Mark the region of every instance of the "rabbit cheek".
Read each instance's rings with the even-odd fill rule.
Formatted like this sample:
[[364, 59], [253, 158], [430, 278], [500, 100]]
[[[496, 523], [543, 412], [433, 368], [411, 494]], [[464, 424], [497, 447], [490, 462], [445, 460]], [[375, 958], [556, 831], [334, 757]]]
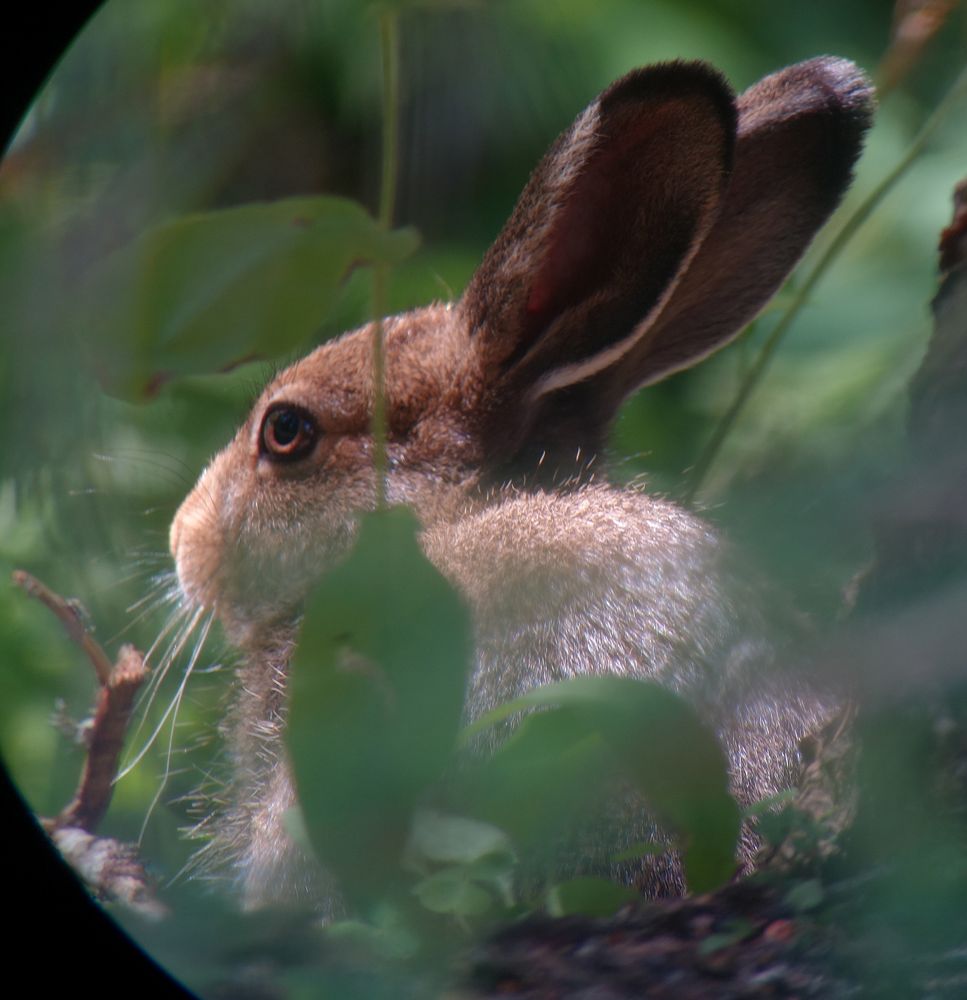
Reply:
[[290, 552], [300, 547], [299, 531], [292, 526], [300, 521], [291, 516], [300, 504], [298, 484], [281, 482], [262, 483], [258, 474], [239, 475], [237, 453], [230, 447], [217, 456], [178, 510], [170, 531], [170, 548], [175, 561], [180, 588], [187, 603], [213, 609], [231, 636], [240, 641], [251, 627], [276, 617], [297, 603], [302, 592], [298, 586], [305, 571]]
[[240, 496], [227, 498], [224, 527], [225, 537], [237, 540], [225, 552], [218, 576], [220, 589], [219, 615], [253, 625], [296, 616], [308, 591], [321, 574], [347, 553], [355, 536], [356, 512], [375, 506], [375, 477], [366, 442], [347, 434], [329, 439], [316, 457], [301, 467], [259, 462], [254, 479]]

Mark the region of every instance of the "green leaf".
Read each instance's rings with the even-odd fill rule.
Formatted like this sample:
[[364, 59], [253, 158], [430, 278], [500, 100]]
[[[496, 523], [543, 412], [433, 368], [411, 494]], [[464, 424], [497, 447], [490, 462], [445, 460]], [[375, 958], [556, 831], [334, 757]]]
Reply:
[[414, 811], [425, 789], [439, 778], [451, 760], [460, 721], [471, 648], [469, 615], [460, 598], [425, 557], [417, 541], [418, 523], [408, 508], [397, 508], [362, 516], [356, 546], [346, 561], [324, 577], [309, 599], [290, 678], [291, 709], [286, 738], [299, 798], [309, 837], [317, 853], [335, 874], [350, 897], [369, 899], [380, 895], [398, 874]]
[[777, 813], [767, 812], [762, 814], [756, 818], [756, 832], [769, 844], [776, 848], [786, 841], [797, 827], [798, 823], [797, 809], [791, 807], [787, 807]]
[[626, 904], [641, 901], [641, 896], [637, 891], [604, 879], [592, 878], [580, 878], [553, 885], [547, 893], [546, 905], [551, 916], [558, 917], [573, 915], [582, 915], [592, 917], [609, 917]]
[[505, 832], [490, 824], [464, 817], [447, 815], [432, 810], [424, 809], [417, 812], [407, 849], [409, 869], [425, 873], [429, 866], [443, 864], [448, 867], [421, 880], [413, 890], [426, 908], [436, 912], [448, 912], [466, 916], [476, 915], [492, 908], [496, 898], [507, 909], [514, 904], [513, 875], [517, 860], [509, 839]]
[[435, 863], [470, 864], [495, 854], [514, 856], [509, 838], [501, 829], [491, 824], [464, 817], [447, 815], [430, 809], [423, 809], [416, 812], [409, 845], [410, 850], [427, 860]]
[[818, 880], [813, 879], [803, 881], [795, 885], [786, 895], [786, 903], [797, 912], [803, 912], [814, 909], [822, 903], [825, 896], [822, 884]]
[[456, 867], [442, 870], [431, 875], [417, 883], [413, 888], [413, 892], [425, 908], [436, 913], [447, 913], [463, 917], [479, 916], [492, 908], [494, 904], [493, 896], [474, 882], [465, 868]]
[[606, 790], [615, 769], [608, 747], [597, 733], [587, 731], [580, 720], [564, 709], [532, 713], [524, 717], [509, 739], [488, 758], [480, 761], [468, 780], [473, 811], [507, 830], [528, 856], [555, 856], [561, 853], [562, 835], [582, 825], [587, 816], [599, 812], [598, 794]]
[[175, 376], [223, 370], [251, 357], [276, 358], [304, 346], [320, 325], [335, 300], [341, 282], [358, 264], [397, 264], [414, 250], [419, 240], [412, 229], [386, 233], [358, 203], [335, 197], [307, 197], [253, 204], [186, 216], [157, 226], [98, 264], [88, 283], [82, 304], [79, 333], [89, 352], [90, 362], [107, 392], [129, 399], [143, 399], [165, 380]]
[[292, 840], [296, 844], [306, 852], [312, 852], [312, 846], [301, 809], [296, 805], [285, 810], [282, 817], [282, 823], [286, 833]]
[[324, 932], [327, 942], [338, 945], [341, 950], [351, 949], [378, 959], [391, 960], [409, 959], [420, 951], [419, 938], [393, 907], [384, 905], [376, 908], [371, 922], [349, 919], [335, 922], [326, 927]]
[[743, 819], [757, 818], [771, 812], [779, 810], [791, 805], [795, 800], [797, 793], [796, 789], [790, 788], [757, 801], [744, 808], [742, 812]]
[[[493, 757], [493, 766], [484, 766], [487, 815], [535, 844], [589, 809], [618, 775], [632, 782], [661, 821], [672, 829], [681, 845], [686, 878], [692, 891], [706, 891], [727, 880], [733, 872], [741, 814], [728, 789], [727, 763], [716, 737], [683, 699], [655, 683], [623, 677], [605, 676], [576, 678], [537, 689], [499, 708], [464, 730], [461, 738], [467, 743], [488, 727], [504, 722], [522, 712], [534, 710]], [[503, 786], [508, 807], [502, 813], [495, 798]]]

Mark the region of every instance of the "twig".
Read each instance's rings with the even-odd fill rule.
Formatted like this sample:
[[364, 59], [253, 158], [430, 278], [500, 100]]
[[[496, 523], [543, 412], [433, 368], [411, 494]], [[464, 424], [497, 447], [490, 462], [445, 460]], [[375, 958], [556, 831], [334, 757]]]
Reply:
[[[396, 196], [396, 178], [398, 166], [399, 68], [399, 37], [397, 15], [395, 11], [386, 10], [381, 13], [379, 22], [382, 65], [383, 115], [381, 181], [379, 215], [379, 225], [388, 233], [392, 225]], [[377, 507], [382, 509], [386, 504], [386, 483], [387, 459], [386, 455], [387, 427], [385, 404], [385, 364], [383, 318], [386, 311], [388, 268], [384, 262], [377, 262], [374, 268], [373, 285], [373, 309], [375, 320], [373, 330], [373, 362], [374, 396], [372, 427], [374, 446], [373, 456], [376, 475]]]
[[134, 847], [113, 839], [94, 836], [80, 828], [65, 826], [51, 832], [52, 840], [65, 859], [93, 890], [99, 897], [121, 903], [144, 917], [157, 920], [168, 915], [169, 909], [155, 897], [153, 884], [140, 860]]
[[74, 604], [55, 593], [27, 572], [18, 570], [13, 573], [13, 582], [49, 608], [64, 626], [69, 638], [82, 649], [92, 664], [101, 686], [87, 743], [87, 757], [73, 800], [49, 825], [49, 829], [76, 827], [93, 834], [108, 809], [117, 772], [117, 766], [137, 692], [148, 676], [141, 652], [126, 644], [120, 651], [117, 663], [113, 665], [103, 649], [86, 628]]
[[148, 674], [141, 653], [130, 645], [124, 645], [108, 681], [99, 691], [88, 743], [86, 760], [79, 784], [73, 800], [54, 821], [56, 827], [77, 827], [91, 833], [95, 831], [109, 806], [117, 773], [117, 767], [137, 693]]
[[133, 847], [112, 839], [94, 835], [110, 804], [119, 760], [136, 695], [148, 675], [142, 654], [131, 645], [122, 646], [115, 665], [86, 628], [75, 603], [61, 597], [28, 573], [18, 570], [13, 573], [13, 582], [28, 594], [43, 603], [62, 623], [71, 641], [81, 648], [92, 664], [100, 685], [94, 715], [86, 741], [86, 758], [76, 791], [70, 803], [53, 819], [41, 819], [41, 824], [68, 861], [99, 896], [121, 902], [147, 917], [160, 918], [168, 911], [154, 896], [153, 884]]
[[13, 582], [31, 596], [43, 603], [60, 620], [72, 642], [80, 646], [92, 664], [98, 680], [102, 686], [108, 684], [113, 668], [111, 661], [100, 645], [88, 632], [75, 603], [67, 600], [52, 591], [29, 573], [21, 570], [15, 570], [12, 575]]

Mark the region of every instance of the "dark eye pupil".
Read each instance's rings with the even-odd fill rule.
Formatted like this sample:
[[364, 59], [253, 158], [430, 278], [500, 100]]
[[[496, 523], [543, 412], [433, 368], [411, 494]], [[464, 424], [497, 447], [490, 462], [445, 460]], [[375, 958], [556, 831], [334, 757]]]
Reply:
[[271, 460], [282, 461], [294, 461], [306, 457], [314, 448], [318, 435], [318, 429], [315, 421], [309, 414], [298, 407], [281, 405], [276, 409], [271, 409], [264, 419], [261, 432], [260, 453]]
[[292, 410], [282, 410], [273, 415], [272, 426], [275, 442], [281, 446], [289, 445], [295, 440], [299, 433], [302, 421], [301, 416]]

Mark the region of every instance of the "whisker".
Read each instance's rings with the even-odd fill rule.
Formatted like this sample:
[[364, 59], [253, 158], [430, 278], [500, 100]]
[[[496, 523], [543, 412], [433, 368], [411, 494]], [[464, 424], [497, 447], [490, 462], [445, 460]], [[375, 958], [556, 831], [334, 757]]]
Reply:
[[[149, 662], [161, 642], [175, 629], [183, 627], [184, 623], [188, 620], [191, 609], [186, 607], [176, 609], [165, 626], [161, 630], [156, 638], [145, 654], [144, 661]], [[157, 676], [164, 668], [171, 655], [171, 646], [162, 658], [158, 666], [154, 670], [153, 676]]]
[[[179, 457], [163, 451], [116, 449], [110, 454], [101, 452], [90, 453], [94, 460], [110, 465], [140, 465], [158, 473], [164, 473], [169, 483], [187, 487], [191, 485], [193, 472]], [[160, 461], [161, 457], [182, 467], [177, 468]]]
[[147, 604], [151, 603], [160, 596], [166, 601], [177, 598], [177, 590], [174, 584], [174, 574], [166, 573], [157, 577], [144, 595], [129, 605], [125, 609], [128, 614], [133, 614]]
[[112, 582], [111, 588], [118, 588], [143, 578], [147, 575], [149, 576], [149, 587], [154, 588], [165, 573], [157, 571], [156, 567], [170, 561], [170, 557], [163, 560], [161, 558], [149, 560], [146, 556], [129, 562], [130, 570], [126, 575], [119, 577]]
[[154, 670], [151, 682], [137, 705], [145, 718], [150, 709], [158, 689], [190, 636], [198, 621], [198, 611], [192, 617], [192, 608], [187, 608], [173, 616], [172, 621], [158, 637], [148, 653], [149, 656], [167, 633], [174, 631], [174, 637]]
[[[154, 797], [148, 807], [138, 838], [138, 844], [140, 845], [150, 818], [162, 795], [172, 773], [171, 766], [178, 713], [186, 687], [209, 633], [215, 614], [210, 612], [202, 627], [179, 686], [155, 733], [156, 736], [170, 714], [171, 718], [167, 750], [165, 756], [165, 768]], [[192, 629], [199, 618], [197, 612], [193, 620]], [[154, 741], [154, 735], [148, 746]]]
[[127, 621], [125, 625], [112, 636], [110, 643], [115, 643], [122, 638], [143, 620], [167, 605], [175, 604], [178, 599], [178, 592], [169, 587], [163, 589], [159, 586], [153, 594], [147, 595], [126, 610], [130, 613], [140, 608], [140, 611]]
[[[155, 670], [145, 693], [139, 701], [138, 708], [142, 719], [131, 739], [137, 738], [141, 730], [160, 687], [170, 668], [205, 613], [205, 609], [199, 605], [195, 610]], [[141, 760], [156, 740], [172, 709], [170, 705], [142, 748], [128, 764], [118, 773], [117, 780], [129, 773]], [[179, 621], [179, 616], [175, 616], [145, 655], [146, 662], [166, 632], [170, 632]], [[207, 637], [208, 629], [207, 625], [203, 633]], [[184, 616], [191, 614], [189, 609]], [[183, 678], [182, 688], [185, 682]]]
[[[134, 565], [151, 562], [164, 563], [170, 562], [171, 557], [166, 544], [159, 548], [149, 547], [145, 544], [137, 547], [132, 551], [136, 554], [130, 560]], [[166, 532], [158, 530], [149, 531], [146, 527], [145, 535], [153, 535], [157, 537], [163, 537], [167, 540]]]

